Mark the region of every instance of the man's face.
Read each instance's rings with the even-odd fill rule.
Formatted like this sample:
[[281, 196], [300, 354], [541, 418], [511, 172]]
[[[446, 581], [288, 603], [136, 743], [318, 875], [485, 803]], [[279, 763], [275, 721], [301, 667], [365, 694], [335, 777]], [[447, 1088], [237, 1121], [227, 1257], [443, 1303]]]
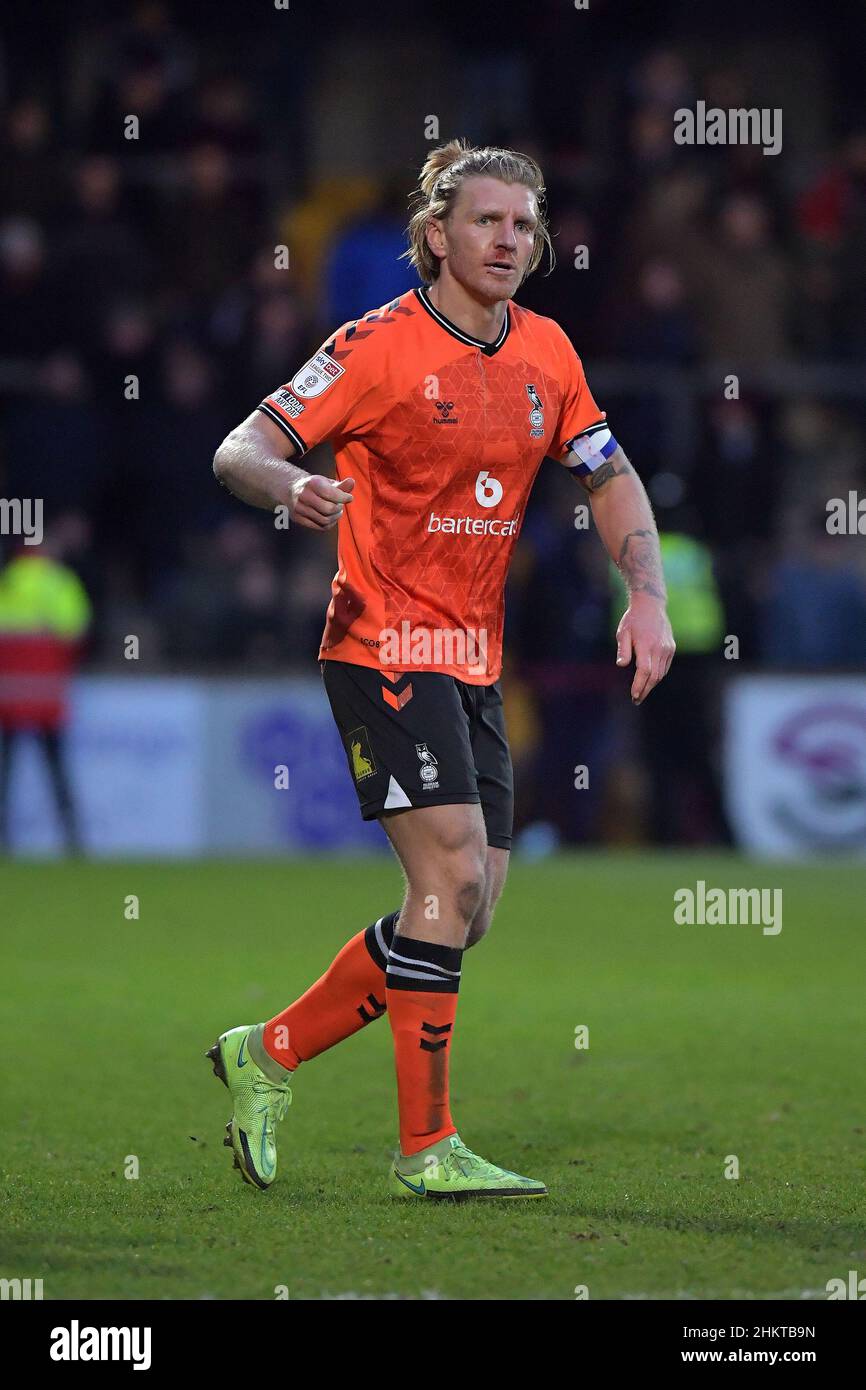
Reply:
[[508, 184], [494, 177], [474, 176], [464, 180], [447, 219], [432, 219], [428, 231], [428, 240], [432, 250], [441, 258], [445, 257], [451, 275], [478, 300], [489, 304], [508, 299], [522, 282], [534, 247], [534, 235], [538, 220], [535, 196], [531, 189], [520, 183]]

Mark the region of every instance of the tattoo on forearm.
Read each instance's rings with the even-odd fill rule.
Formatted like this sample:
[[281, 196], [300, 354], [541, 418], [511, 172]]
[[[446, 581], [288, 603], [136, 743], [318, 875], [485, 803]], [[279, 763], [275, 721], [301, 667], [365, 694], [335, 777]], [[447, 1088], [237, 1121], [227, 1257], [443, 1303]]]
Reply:
[[655, 533], [647, 529], [638, 529], [628, 533], [623, 539], [618, 564], [630, 593], [645, 592], [663, 600], [666, 596], [658, 541]]
[[634, 471], [622, 451], [618, 450], [612, 457], [592, 472], [578, 479], [587, 492], [591, 493], [596, 491], [604, 484], [614, 477], [624, 474], [630, 474]]

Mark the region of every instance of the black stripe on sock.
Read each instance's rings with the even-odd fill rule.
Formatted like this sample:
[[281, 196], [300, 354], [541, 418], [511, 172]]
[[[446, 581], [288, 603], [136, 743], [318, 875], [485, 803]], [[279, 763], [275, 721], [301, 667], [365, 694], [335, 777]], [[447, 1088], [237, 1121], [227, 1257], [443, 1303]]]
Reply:
[[386, 975], [386, 988], [422, 992], [457, 993], [459, 989], [460, 970], [463, 951], [459, 948], [446, 946], [439, 943], [418, 940], [402, 936], [397, 932], [393, 938]]
[[366, 1003], [358, 1006], [357, 1011], [365, 1024], [381, 1017], [386, 1012], [386, 1003], [377, 999], [373, 993], [369, 993], [367, 997]]
[[[374, 923], [365, 930], [365, 943], [369, 953], [374, 961], [384, 973], [387, 968], [387, 957], [382, 954]], [[396, 910], [384, 917], [381, 922], [380, 929], [388, 951], [392, 944], [400, 911]]]
[[386, 975], [386, 989], [420, 992], [431, 992], [446, 994], [459, 992], [459, 979], [450, 980], [445, 977], [435, 977], [431, 975], [423, 975], [419, 977], [402, 975], [389, 970]]
[[453, 972], [460, 972], [463, 949], [448, 946], [435, 942], [414, 939], [402, 935], [397, 932], [392, 940], [390, 948], [402, 956], [416, 962], [418, 966], [431, 965]]
[[380, 929], [389, 951], [393, 943], [393, 939], [397, 928], [397, 924], [400, 914], [400, 910], [396, 910], [386, 916], [382, 920]]

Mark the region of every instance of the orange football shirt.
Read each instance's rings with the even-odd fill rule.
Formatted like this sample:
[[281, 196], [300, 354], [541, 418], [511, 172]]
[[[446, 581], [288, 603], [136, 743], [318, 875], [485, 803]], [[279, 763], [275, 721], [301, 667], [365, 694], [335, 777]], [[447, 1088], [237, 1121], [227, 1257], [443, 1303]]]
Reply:
[[488, 344], [467, 334], [434, 308], [424, 289], [416, 289], [340, 328], [290, 381], [267, 397], [258, 408], [285, 431], [300, 456], [323, 440], [332, 440], [338, 479], [355, 478], [354, 494], [338, 524], [338, 561], [319, 656], [389, 671], [439, 671], [471, 684], [489, 685], [501, 675], [505, 580], [534, 479], [545, 456], [562, 459], [569, 441], [606, 419], [590, 393], [579, 358], [559, 324], [509, 301], [498, 340]]

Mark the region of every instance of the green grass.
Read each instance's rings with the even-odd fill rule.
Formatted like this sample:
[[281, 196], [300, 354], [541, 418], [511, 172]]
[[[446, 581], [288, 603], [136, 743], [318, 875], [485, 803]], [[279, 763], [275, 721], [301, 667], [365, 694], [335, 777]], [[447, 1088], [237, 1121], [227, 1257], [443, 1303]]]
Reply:
[[[733, 856], [582, 855], [514, 865], [490, 937], [467, 955], [452, 1060], [452, 1108], [465, 1140], [485, 1156], [548, 1181], [551, 1199], [530, 1204], [402, 1205], [387, 1197], [383, 1182], [397, 1132], [391, 1037], [386, 1019], [300, 1069], [280, 1138], [281, 1180], [264, 1195], [242, 1184], [222, 1143], [228, 1099], [202, 1055], [221, 1029], [271, 1016], [308, 986], [350, 934], [399, 903], [399, 875], [393, 860], [110, 865], [7, 863], [0, 868], [3, 1000], [0, 1276], [43, 1278], [46, 1298], [272, 1298], [279, 1284], [293, 1297], [569, 1298], [584, 1283], [591, 1298], [821, 1298], [828, 1278], [866, 1271], [863, 1184], [866, 1105], [863, 1085], [866, 868], [845, 864], [806, 868], [754, 865]], [[676, 926], [672, 893], [700, 878], [715, 886], [782, 887], [784, 930], [772, 938], [755, 926]], [[140, 921], [124, 919], [124, 897], [140, 895]], [[573, 1047], [578, 1023], [590, 1026], [589, 1050]], [[740, 1179], [724, 1179], [726, 1156], [739, 1158]], [[140, 1160], [138, 1180], [123, 1176], [128, 1154]]]

